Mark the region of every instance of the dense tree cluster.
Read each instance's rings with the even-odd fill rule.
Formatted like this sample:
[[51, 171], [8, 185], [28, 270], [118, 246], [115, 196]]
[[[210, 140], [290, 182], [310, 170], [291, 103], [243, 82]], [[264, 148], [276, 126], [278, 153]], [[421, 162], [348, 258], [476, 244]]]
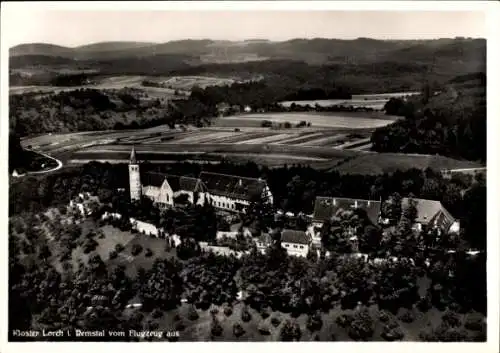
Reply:
[[406, 99], [393, 98], [386, 103], [385, 109], [388, 114], [399, 115], [405, 117], [392, 124], [378, 129], [372, 134], [373, 150], [381, 152], [395, 152], [437, 154], [473, 160], [486, 161], [486, 79], [484, 73], [474, 75], [465, 75], [454, 80], [435, 96], [430, 96], [428, 86], [424, 87], [422, 95]]
[[234, 279], [235, 274], [239, 267], [239, 261], [232, 257], [220, 257], [210, 253], [189, 260], [184, 267], [181, 273], [186, 293], [186, 298], [192, 303], [201, 308], [206, 309], [212, 304], [221, 305], [224, 303], [231, 303], [235, 300], [237, 291], [236, 283]]
[[137, 129], [141, 126], [160, 119], [163, 124], [167, 122], [161, 118], [167, 116], [168, 106], [157, 99], [147, 99], [143, 92], [126, 88], [115, 91], [106, 91], [94, 89], [80, 89], [69, 91], [63, 91], [56, 93], [41, 94], [32, 93], [11, 95], [9, 101], [9, 121], [12, 131], [21, 136], [25, 136], [42, 133], [57, 132], [69, 132], [103, 130], [112, 128], [117, 124], [127, 125], [135, 122]]

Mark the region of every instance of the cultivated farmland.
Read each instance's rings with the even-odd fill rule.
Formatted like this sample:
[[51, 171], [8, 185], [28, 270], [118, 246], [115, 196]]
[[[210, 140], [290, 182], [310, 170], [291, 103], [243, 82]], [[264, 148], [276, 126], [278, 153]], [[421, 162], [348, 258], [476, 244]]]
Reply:
[[[370, 152], [370, 137], [374, 127], [391, 123], [395, 117], [374, 113], [285, 113], [247, 114], [216, 119], [212, 126], [203, 128], [189, 126], [172, 129], [166, 126], [158, 126], [150, 129], [122, 131], [105, 131], [98, 133], [82, 133], [46, 135], [22, 140], [23, 146], [39, 150], [62, 160], [66, 164], [80, 164], [95, 160], [113, 163], [123, 163], [127, 161], [132, 147], [134, 145], [140, 159], [152, 163], [170, 163], [180, 161], [186, 161], [202, 163], [219, 163], [222, 159], [238, 162], [250, 161], [271, 167], [287, 164], [307, 164], [320, 168], [334, 168], [344, 173], [357, 173], [376, 174], [400, 169], [433, 167], [438, 169], [447, 168], [478, 167], [475, 163], [458, 161], [448, 158], [436, 156], [393, 154], [379, 154]], [[260, 128], [261, 120], [271, 120], [279, 123], [270, 128]], [[299, 121], [307, 121], [313, 124], [309, 127], [295, 127]], [[219, 126], [220, 122], [230, 122], [236, 127]], [[292, 123], [290, 128], [282, 127], [285, 121]]]
[[220, 120], [231, 121], [237, 121], [241, 120], [244, 125], [246, 120], [256, 120], [260, 123], [264, 120], [270, 121], [276, 123], [283, 123], [288, 122], [292, 124], [297, 124], [303, 121], [310, 122], [313, 127], [344, 128], [354, 129], [361, 128], [375, 128], [387, 125], [397, 119], [395, 117], [383, 115], [378, 112], [342, 112], [340, 113], [276, 113], [254, 114], [245, 114], [220, 118]]

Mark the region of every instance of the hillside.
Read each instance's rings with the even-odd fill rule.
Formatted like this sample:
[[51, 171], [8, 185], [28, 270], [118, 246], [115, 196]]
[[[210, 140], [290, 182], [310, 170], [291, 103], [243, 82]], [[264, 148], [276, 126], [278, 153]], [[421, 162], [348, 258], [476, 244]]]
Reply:
[[203, 40], [182, 40], [163, 43], [131, 42], [103, 42], [72, 48], [40, 43], [19, 45], [10, 49], [9, 53], [11, 57], [25, 55], [45, 55], [65, 57], [83, 60], [99, 60], [104, 58], [136, 56], [145, 56], [171, 54], [180, 54], [192, 56], [211, 55], [215, 57], [220, 56], [244, 54], [255, 54], [261, 57], [273, 59], [299, 60], [314, 64], [322, 64], [339, 62], [362, 63], [377, 62], [382, 60], [401, 61], [414, 60], [415, 56], [420, 61], [431, 63], [435, 57], [444, 57], [458, 61], [481, 60], [485, 55], [486, 41], [482, 39], [445, 39], [418, 41], [390, 41], [361, 38], [350, 40], [316, 38], [314, 39], [296, 39], [280, 42], [273, 42], [260, 40], [239, 42]]
[[395, 152], [436, 154], [486, 162], [486, 74], [481, 73], [462, 75], [448, 81], [438, 94], [431, 95], [432, 88], [428, 86], [424, 87], [424, 96], [406, 100], [395, 98], [388, 101], [385, 107], [387, 113], [405, 117], [390, 125], [376, 130], [372, 136], [373, 150], [380, 152]]

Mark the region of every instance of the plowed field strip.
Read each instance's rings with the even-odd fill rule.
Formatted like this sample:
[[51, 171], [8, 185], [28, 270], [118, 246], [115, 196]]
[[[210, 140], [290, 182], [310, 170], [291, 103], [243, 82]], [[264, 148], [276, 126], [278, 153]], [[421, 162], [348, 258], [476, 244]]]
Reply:
[[270, 143], [274, 141], [278, 141], [286, 138], [290, 136], [289, 134], [274, 134], [270, 136], [253, 139], [242, 141], [239, 143], [246, 144], [257, 144]]
[[298, 140], [301, 140], [307, 137], [315, 136], [316, 137], [323, 136], [323, 133], [321, 132], [310, 132], [308, 133], [304, 133], [300, 134], [297, 136], [286, 139], [276, 142], [278, 144], [287, 144], [292, 143]]
[[297, 145], [304, 146], [327, 146], [331, 143], [337, 141], [346, 137], [346, 134], [336, 134], [338, 135], [333, 135], [320, 138], [300, 143]]

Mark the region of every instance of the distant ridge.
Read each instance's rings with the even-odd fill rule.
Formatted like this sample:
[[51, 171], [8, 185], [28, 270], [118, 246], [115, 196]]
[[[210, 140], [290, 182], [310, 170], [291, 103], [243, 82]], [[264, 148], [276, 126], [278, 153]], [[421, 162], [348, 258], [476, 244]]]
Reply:
[[[354, 39], [332, 39], [322, 38], [304, 39], [298, 38], [277, 42], [261, 39], [249, 39], [241, 41], [231, 41], [204, 39], [194, 39], [178, 40], [161, 43], [127, 41], [123, 42], [99, 42], [72, 48], [45, 43], [34, 43], [17, 45], [9, 50], [10, 57], [24, 57], [16, 61], [16, 65], [45, 65], [52, 62], [62, 62], [61, 58], [87, 62], [96, 62], [107, 61], [111, 67], [114, 61], [141, 60], [137, 65], [145, 65], [153, 60], [157, 68], [161, 57], [175, 56], [177, 61], [182, 59], [187, 65], [239, 63], [247, 61], [275, 60], [284, 61], [301, 61], [311, 65], [359, 65], [385, 62], [406, 64], [415, 63], [429, 67], [436, 65], [451, 65], [450, 70], [458, 70], [458, 72], [484, 71], [486, 52], [486, 40], [465, 38], [442, 38], [431, 40], [387, 40], [364, 38]], [[58, 60], [50, 60], [46, 57], [58, 57]]]

